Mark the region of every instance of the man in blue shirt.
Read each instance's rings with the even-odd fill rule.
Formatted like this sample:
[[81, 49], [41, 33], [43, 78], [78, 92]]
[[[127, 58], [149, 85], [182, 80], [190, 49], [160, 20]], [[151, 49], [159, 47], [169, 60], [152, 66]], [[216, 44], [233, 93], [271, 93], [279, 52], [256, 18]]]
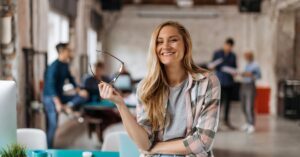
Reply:
[[[58, 120], [58, 113], [64, 111], [69, 114], [72, 113], [72, 107], [79, 105], [85, 102], [88, 96], [86, 91], [82, 91], [78, 88], [76, 83], [69, 70], [69, 63], [72, 58], [72, 52], [70, 48], [68, 43], [59, 43], [56, 47], [58, 54], [58, 59], [53, 62], [47, 69], [45, 73], [45, 79], [43, 95], [43, 101], [46, 114], [47, 122], [47, 136], [48, 148], [52, 148]], [[70, 96], [64, 95], [63, 90], [64, 85], [66, 80], [67, 80], [75, 87], [78, 94]]]
[[232, 38], [228, 38], [225, 42], [222, 49], [216, 51], [213, 56], [213, 61], [214, 65], [209, 69], [214, 69], [219, 80], [221, 85], [221, 103], [224, 107], [224, 119], [225, 125], [231, 129], [235, 128], [231, 125], [229, 116], [230, 108], [231, 95], [233, 88], [234, 84], [234, 80], [233, 77], [236, 73], [235, 70], [237, 67], [236, 60], [236, 56], [233, 51], [234, 41]]
[[241, 94], [241, 98], [242, 106], [246, 119], [246, 124], [242, 126], [242, 130], [247, 132], [248, 133], [253, 133], [255, 130], [255, 126], [254, 128], [255, 122], [254, 104], [256, 92], [256, 88], [255, 84], [256, 80], [261, 78], [261, 72], [259, 66], [254, 60], [254, 56], [252, 52], [246, 52], [244, 56], [245, 60], [247, 61], [247, 65], [246, 65], [243, 73], [242, 74], [243, 79], [242, 81]]

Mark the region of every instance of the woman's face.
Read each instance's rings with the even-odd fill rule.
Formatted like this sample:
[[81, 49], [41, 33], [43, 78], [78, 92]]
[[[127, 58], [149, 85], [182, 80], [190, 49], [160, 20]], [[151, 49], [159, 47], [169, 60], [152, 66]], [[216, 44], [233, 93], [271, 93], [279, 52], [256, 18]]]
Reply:
[[184, 43], [182, 37], [176, 28], [172, 26], [164, 26], [160, 31], [158, 37], [156, 41], [156, 52], [159, 59], [161, 63], [168, 66], [168, 65], [181, 64], [182, 60], [184, 56]]

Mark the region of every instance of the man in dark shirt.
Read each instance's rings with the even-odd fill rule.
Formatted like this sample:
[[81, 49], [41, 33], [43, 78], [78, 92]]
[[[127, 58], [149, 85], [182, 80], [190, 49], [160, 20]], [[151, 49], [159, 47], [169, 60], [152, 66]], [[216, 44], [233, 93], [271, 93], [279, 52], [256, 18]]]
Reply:
[[87, 90], [88, 94], [89, 94], [89, 98], [88, 102], [95, 102], [100, 101], [100, 97], [98, 85], [99, 83], [99, 81], [109, 82], [110, 81], [109, 77], [105, 76], [105, 66], [102, 62], [98, 61], [94, 66], [93, 73], [95, 74], [95, 78], [93, 75], [89, 75], [83, 79], [82, 88], [86, 90]]
[[234, 81], [233, 76], [236, 75], [235, 70], [237, 68], [236, 61], [236, 56], [233, 51], [234, 41], [232, 38], [228, 38], [225, 42], [222, 49], [216, 51], [213, 56], [213, 62], [215, 63], [213, 67], [209, 67], [217, 72], [216, 73], [217, 77], [218, 77], [221, 84], [221, 103], [224, 107], [224, 119], [225, 125], [227, 125], [230, 129], [234, 129], [235, 128], [231, 125], [229, 116], [230, 108], [231, 94], [233, 89], [234, 83]]
[[[76, 83], [69, 70], [69, 63], [72, 57], [72, 52], [70, 48], [68, 43], [59, 43], [56, 47], [58, 54], [58, 59], [53, 62], [47, 69], [45, 73], [45, 79], [43, 95], [43, 101], [46, 114], [47, 122], [47, 136], [48, 148], [52, 148], [58, 120], [58, 113], [64, 111], [69, 114], [72, 112], [72, 107], [82, 104], [86, 101], [88, 96], [86, 92], [81, 90], [77, 87]], [[67, 79], [76, 89], [77, 95], [68, 96], [64, 95], [63, 90], [64, 83]]]

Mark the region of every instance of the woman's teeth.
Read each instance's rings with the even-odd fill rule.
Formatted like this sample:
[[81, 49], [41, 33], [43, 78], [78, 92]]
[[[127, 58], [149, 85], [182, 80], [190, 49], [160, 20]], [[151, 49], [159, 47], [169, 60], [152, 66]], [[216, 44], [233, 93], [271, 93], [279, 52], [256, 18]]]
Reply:
[[173, 55], [175, 53], [173, 52], [165, 52], [161, 54], [164, 56]]

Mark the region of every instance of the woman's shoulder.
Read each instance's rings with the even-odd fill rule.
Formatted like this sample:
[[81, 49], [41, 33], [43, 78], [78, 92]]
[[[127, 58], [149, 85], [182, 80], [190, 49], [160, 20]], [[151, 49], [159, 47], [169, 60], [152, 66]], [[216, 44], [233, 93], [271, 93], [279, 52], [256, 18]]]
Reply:
[[207, 70], [203, 71], [200, 72], [196, 73], [195, 73], [193, 77], [194, 77], [194, 80], [199, 81], [204, 80], [215, 81], [219, 81], [218, 78], [214, 72]]
[[214, 72], [210, 71], [206, 71], [197, 73], [196, 74], [198, 78], [199, 79], [195, 79], [193, 80], [200, 83], [201, 81], [202, 83], [201, 82], [202, 85], [204, 81], [205, 82], [207, 83], [204, 83], [210, 87], [208, 88], [216, 88], [214, 87], [220, 88], [221, 84], [220, 86], [220, 82], [218, 78]]

